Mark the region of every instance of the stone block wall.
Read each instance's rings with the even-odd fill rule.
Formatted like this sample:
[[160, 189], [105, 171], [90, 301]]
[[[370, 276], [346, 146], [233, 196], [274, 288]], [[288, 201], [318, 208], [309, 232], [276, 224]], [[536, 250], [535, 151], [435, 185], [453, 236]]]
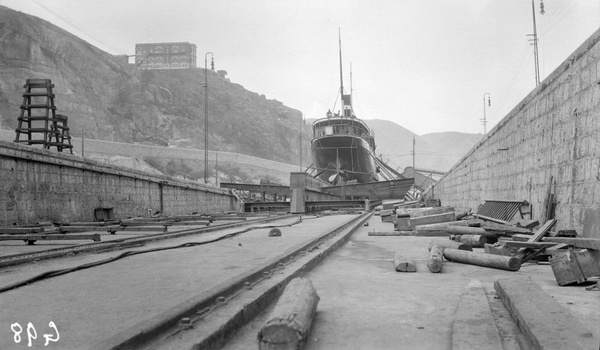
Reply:
[[476, 209], [485, 199], [514, 200], [526, 200], [533, 204], [533, 218], [540, 218], [549, 180], [553, 177], [552, 191], [555, 195], [556, 207], [557, 229], [575, 229], [583, 237], [600, 237], [600, 30], [595, 33], [522, 101], [440, 180], [434, 190], [434, 197], [442, 200], [442, 204], [462, 209]]
[[236, 210], [235, 198], [226, 191], [194, 182], [177, 179], [166, 176], [153, 176], [127, 168], [109, 165], [68, 154], [7, 142], [0, 141], [0, 226], [17, 224], [31, 224], [43, 221], [65, 222], [84, 221], [94, 221], [94, 208], [112, 208], [117, 219], [138, 216], [146, 216], [149, 208], [153, 212], [160, 210], [166, 215], [172, 215]]

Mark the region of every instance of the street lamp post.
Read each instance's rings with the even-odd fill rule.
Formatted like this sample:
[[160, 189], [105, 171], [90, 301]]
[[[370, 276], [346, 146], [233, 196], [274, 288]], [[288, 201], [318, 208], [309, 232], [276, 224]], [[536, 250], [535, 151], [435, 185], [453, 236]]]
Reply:
[[208, 173], [208, 85], [207, 78], [208, 74], [207, 69], [207, 57], [210, 53], [212, 60], [213, 58], [213, 53], [208, 51], [205, 55], [205, 112], [205, 122], [204, 126], [205, 132], [205, 152], [204, 163], [205, 167], [204, 172], [204, 182], [207, 183]]
[[483, 94], [483, 119], [481, 119], [482, 123], [484, 127], [484, 135], [487, 134], [487, 128], [486, 109], [486, 94], [488, 97], [488, 106], [490, 106], [491, 105], [490, 94], [491, 93], [487, 92]]

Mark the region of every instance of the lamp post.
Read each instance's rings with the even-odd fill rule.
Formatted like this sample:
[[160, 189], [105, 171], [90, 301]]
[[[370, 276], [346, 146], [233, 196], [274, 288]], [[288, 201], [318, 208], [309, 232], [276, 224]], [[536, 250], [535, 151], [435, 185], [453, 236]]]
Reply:
[[208, 92], [208, 87], [207, 76], [208, 76], [207, 69], [207, 57], [210, 53], [212, 61], [213, 57], [213, 53], [208, 51], [205, 55], [205, 112], [205, 122], [204, 126], [205, 132], [205, 152], [204, 163], [205, 167], [204, 172], [204, 182], [207, 183], [208, 173]]
[[490, 106], [491, 105], [490, 94], [491, 93], [487, 92], [483, 94], [483, 119], [481, 119], [482, 123], [484, 127], [484, 135], [487, 134], [487, 128], [486, 109], [486, 94], [488, 97], [488, 106]]

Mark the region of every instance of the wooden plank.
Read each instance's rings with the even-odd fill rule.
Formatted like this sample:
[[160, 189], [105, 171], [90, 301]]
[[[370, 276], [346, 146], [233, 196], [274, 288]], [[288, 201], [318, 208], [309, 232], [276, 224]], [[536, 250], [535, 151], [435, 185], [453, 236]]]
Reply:
[[439, 214], [426, 216], [416, 217], [411, 217], [409, 221], [410, 225], [413, 227], [420, 225], [437, 223], [448, 222], [452, 222], [456, 221], [454, 211], [449, 213]]
[[269, 317], [258, 332], [259, 350], [273, 349], [301, 349], [306, 342], [319, 300], [320, 299], [310, 280], [303, 278], [294, 278], [286, 287]]
[[511, 248], [527, 248], [538, 249], [544, 247], [546, 248], [551, 247], [557, 244], [558, 243], [550, 242], [532, 242], [512, 241], [503, 240], [498, 242], [500, 243], [498, 244]]
[[521, 264], [521, 259], [505, 256], [482, 253], [453, 249], [444, 249], [444, 256], [447, 260], [474, 265], [512, 271], [519, 271]]
[[510, 225], [506, 225], [489, 222], [485, 222], [480, 226], [487, 231], [498, 232], [502, 232], [507, 235], [518, 234], [532, 234], [532, 231], [530, 229], [522, 228]]
[[394, 266], [396, 271], [401, 272], [416, 272], [416, 266], [411, 258], [409, 258], [399, 253], [396, 253], [394, 257]]
[[600, 239], [596, 238], [578, 238], [556, 237], [545, 237], [541, 239], [544, 242], [548, 242], [563, 243], [571, 245], [575, 247], [585, 249], [600, 250]]
[[412, 218], [417, 217], [428, 216], [437, 215], [441, 214], [454, 213], [454, 208], [449, 206], [444, 207], [434, 208], [430, 208], [423, 210], [413, 211], [409, 213], [410, 217]]
[[599, 339], [565, 308], [555, 300], [530, 278], [516, 275], [511, 277], [498, 279], [494, 284], [498, 295], [523, 333], [531, 343], [532, 349], [598, 349]]
[[[534, 234], [528, 241], [529, 242], [537, 242], [541, 240], [554, 225], [555, 224], [557, 220], [555, 219], [551, 219], [546, 222], [541, 228], [537, 230]], [[527, 254], [527, 248], [521, 248], [514, 257], [521, 259]]]
[[491, 238], [497, 238], [498, 236], [496, 233], [488, 232], [483, 229], [475, 227], [462, 226], [456, 225], [450, 225], [442, 226], [444, 225], [436, 226], [431, 226], [425, 225], [425, 227], [421, 226], [417, 226], [414, 231], [416, 232], [439, 231], [439, 236], [448, 235], [480, 235], [485, 236]]
[[430, 224], [422, 225], [418, 225], [413, 228], [418, 229], [432, 229], [436, 228], [439, 229], [443, 229], [447, 227], [448, 226], [464, 226], [466, 227], [470, 225], [468, 225], [468, 221], [464, 220], [459, 220], [461, 221], [454, 221], [439, 223]]

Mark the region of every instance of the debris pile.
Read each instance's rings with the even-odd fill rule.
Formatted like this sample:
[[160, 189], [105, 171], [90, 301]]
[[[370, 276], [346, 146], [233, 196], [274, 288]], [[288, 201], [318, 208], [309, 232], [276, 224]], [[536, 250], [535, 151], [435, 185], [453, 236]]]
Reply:
[[[486, 200], [476, 211], [457, 211], [451, 206], [426, 207], [420, 202], [395, 201], [391, 200], [374, 209], [383, 222], [390, 222], [394, 230], [378, 232], [369, 232], [369, 236], [413, 236], [446, 237], [450, 239], [432, 239], [429, 248], [428, 268], [432, 272], [442, 272], [442, 257], [450, 261], [512, 271], [518, 271], [523, 263], [549, 264], [559, 286], [594, 281], [600, 277], [600, 239], [579, 237], [574, 230], [563, 230], [551, 231], [558, 221], [552, 217], [553, 211], [549, 204], [545, 207], [542, 223], [531, 218], [531, 205], [526, 201]], [[394, 267], [400, 272], [416, 272], [416, 267], [410, 258], [397, 255], [394, 259]], [[587, 290], [598, 290], [597, 284]]]

